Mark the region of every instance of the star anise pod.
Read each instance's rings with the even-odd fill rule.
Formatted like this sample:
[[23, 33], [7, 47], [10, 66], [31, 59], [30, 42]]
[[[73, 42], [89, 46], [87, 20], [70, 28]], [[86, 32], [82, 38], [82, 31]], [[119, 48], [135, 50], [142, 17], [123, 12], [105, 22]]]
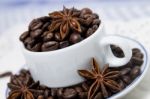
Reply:
[[119, 77], [119, 71], [112, 71], [108, 69], [109, 65], [107, 63], [104, 67], [103, 70], [100, 69], [98, 64], [94, 58], [92, 60], [92, 67], [93, 67], [91, 71], [85, 70], [80, 70], [78, 71], [80, 75], [87, 79], [91, 79], [93, 82], [88, 92], [88, 99], [93, 99], [93, 98], [99, 90], [101, 91], [105, 99], [106, 98], [109, 96], [108, 90], [110, 89], [111, 90], [120, 91], [120, 87], [115, 80], [115, 79]]
[[38, 85], [39, 87], [39, 82], [31, 82], [32, 80], [30, 76], [28, 75], [26, 75], [25, 79], [18, 77], [20, 76], [15, 75], [11, 78], [13, 79], [9, 84], [8, 82], [8, 86], [11, 90], [10, 94], [8, 98], [9, 99], [35, 99], [34, 94], [42, 94], [42, 91], [37, 89]]
[[81, 31], [81, 27], [79, 22], [78, 21], [79, 12], [77, 10], [76, 12], [74, 8], [70, 9], [68, 9], [64, 7], [63, 10], [64, 11], [56, 11], [52, 13], [49, 14], [49, 15], [52, 20], [52, 22], [50, 26], [49, 27], [49, 31], [53, 32], [54, 31], [58, 29], [61, 29], [59, 30], [60, 34], [62, 40], [67, 36], [70, 30], [71, 29], [72, 29], [80, 33]]

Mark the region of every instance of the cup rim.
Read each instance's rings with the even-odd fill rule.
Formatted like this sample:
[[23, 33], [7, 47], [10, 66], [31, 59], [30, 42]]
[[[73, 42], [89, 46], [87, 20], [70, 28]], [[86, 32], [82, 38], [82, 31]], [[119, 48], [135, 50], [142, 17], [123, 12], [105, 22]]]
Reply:
[[39, 52], [37, 52], [31, 51], [25, 48], [24, 44], [20, 41], [21, 45], [20, 43], [21, 47], [21, 49], [25, 52], [29, 54], [40, 55], [44, 54], [42, 55], [48, 54], [61, 53], [66, 52], [64, 51], [68, 51], [77, 47], [79, 47], [83, 44], [86, 43], [96, 37], [100, 31], [102, 31], [104, 27], [104, 22], [103, 24], [102, 20], [100, 20], [101, 22], [98, 28], [93, 34], [81, 41], [77, 43], [70, 46], [64, 48], [51, 51]]

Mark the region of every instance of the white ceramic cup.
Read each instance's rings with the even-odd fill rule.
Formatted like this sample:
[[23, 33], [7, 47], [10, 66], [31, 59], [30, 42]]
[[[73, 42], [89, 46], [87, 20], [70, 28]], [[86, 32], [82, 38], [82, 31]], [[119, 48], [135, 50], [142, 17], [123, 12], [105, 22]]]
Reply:
[[[96, 32], [89, 37], [82, 41], [78, 43], [68, 47], [61, 49], [53, 51], [45, 52], [32, 52], [24, 48], [23, 43], [22, 46], [23, 51], [26, 61], [27, 65], [35, 81], [39, 80], [41, 83], [50, 87], [65, 87], [77, 84], [83, 81], [84, 79], [78, 74], [77, 70], [82, 69], [86, 69], [91, 68], [89, 62], [93, 56], [96, 59], [102, 68], [103, 64], [102, 66], [103, 63], [108, 63], [113, 67], [121, 66], [126, 64], [130, 59], [132, 55], [132, 51], [128, 44], [123, 40], [125, 39], [117, 36], [110, 35], [106, 35], [104, 29], [104, 25], [102, 22]], [[121, 58], [115, 57], [112, 53], [110, 46], [111, 44], [118, 45], [123, 51], [125, 55], [125, 57]]]

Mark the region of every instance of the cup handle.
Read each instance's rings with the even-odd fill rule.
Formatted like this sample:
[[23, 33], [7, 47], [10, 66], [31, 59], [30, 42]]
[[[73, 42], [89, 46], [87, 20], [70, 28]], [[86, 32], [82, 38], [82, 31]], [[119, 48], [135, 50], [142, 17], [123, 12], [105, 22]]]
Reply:
[[[110, 36], [106, 36], [101, 39], [100, 42], [100, 46], [103, 48], [105, 56], [106, 56], [105, 59], [106, 57], [106, 62], [109, 63], [110, 66], [113, 67], [119, 67], [124, 65], [128, 63], [130, 60], [132, 56], [132, 50], [127, 42], [125, 42], [125, 38], [119, 36], [115, 36], [111, 35]], [[115, 56], [114, 55], [110, 47], [111, 44], [119, 46], [123, 51], [125, 56], [123, 58], [119, 58]]]

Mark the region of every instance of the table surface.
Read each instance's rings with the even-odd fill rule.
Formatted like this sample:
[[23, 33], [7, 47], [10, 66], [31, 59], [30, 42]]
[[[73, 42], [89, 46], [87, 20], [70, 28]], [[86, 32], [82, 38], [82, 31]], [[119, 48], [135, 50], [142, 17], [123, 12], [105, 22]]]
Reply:
[[[150, 2], [146, 2], [136, 3], [135, 2], [125, 3], [120, 2], [112, 3], [108, 2], [108, 3], [104, 2], [90, 3], [86, 2], [78, 4], [79, 3], [75, 2], [73, 3], [66, 3], [64, 4], [68, 7], [75, 6], [84, 7], [89, 6], [97, 11], [101, 13], [102, 19], [104, 20], [106, 29], [105, 29], [108, 34], [117, 34], [129, 37], [135, 39], [139, 41], [149, 50], [150, 48], [150, 39], [149, 41], [150, 36], [147, 34], [150, 34], [150, 5], [149, 7]], [[17, 50], [17, 45], [12, 43], [15, 38], [15, 35], [19, 33], [11, 33], [11, 28], [15, 29], [15, 31], [20, 33], [24, 31], [16, 31], [20, 24], [25, 24], [29, 23], [32, 19], [40, 16], [47, 15], [47, 14], [51, 9], [55, 8], [62, 8], [63, 3], [57, 3], [57, 7], [55, 3], [53, 5], [51, 4], [45, 4], [41, 5], [37, 4], [25, 4], [21, 6], [9, 5], [5, 5], [8, 7], [0, 6], [0, 12], [3, 13], [0, 17], [0, 41], [1, 39], [0, 46], [0, 73], [8, 70], [12, 70], [14, 72], [18, 71], [24, 64], [25, 63], [22, 57], [22, 53]], [[124, 99], [130, 99], [134, 98], [137, 99], [150, 99], [149, 93], [150, 93], [149, 83], [150, 83], [148, 75], [150, 74], [148, 73], [147, 75], [141, 83], [133, 91], [123, 98]], [[9, 79], [10, 78], [5, 78], [0, 80], [0, 95], [1, 99], [5, 99], [4, 95], [5, 91], [6, 90], [2, 88], [5, 88]]]

